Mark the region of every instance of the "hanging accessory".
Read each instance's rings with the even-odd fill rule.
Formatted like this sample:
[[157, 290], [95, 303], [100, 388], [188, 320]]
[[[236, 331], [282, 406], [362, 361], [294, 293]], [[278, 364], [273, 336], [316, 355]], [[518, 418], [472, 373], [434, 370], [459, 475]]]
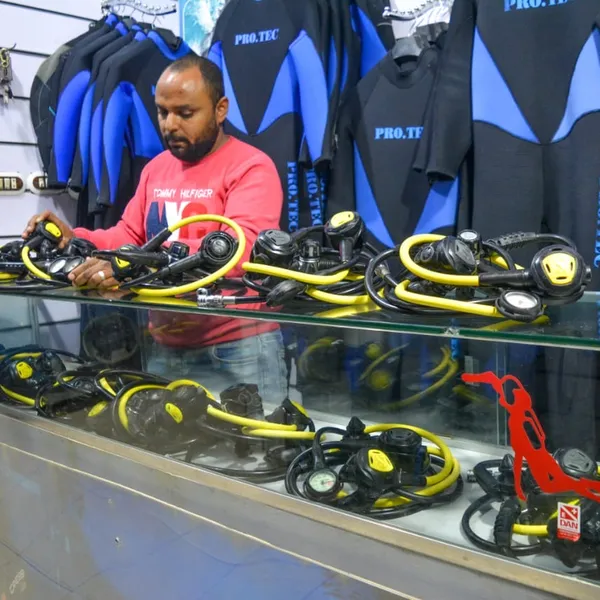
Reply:
[[13, 94], [11, 85], [13, 80], [12, 63], [10, 52], [10, 49], [6, 48], [0, 48], [0, 99], [6, 106], [13, 97]]
[[101, 4], [101, 9], [105, 12], [112, 12], [119, 7], [131, 8], [146, 15], [155, 16], [163, 16], [176, 13], [177, 11], [177, 3], [169, 3], [162, 6], [153, 6], [139, 0], [103, 0]]
[[28, 174], [26, 185], [28, 191], [36, 195], [49, 195], [54, 196], [64, 191], [64, 188], [50, 188], [48, 185], [48, 178], [46, 173], [42, 171], [36, 171]]
[[421, 54], [426, 46], [422, 43], [420, 39], [415, 36], [409, 36], [397, 39], [391, 51], [393, 59], [397, 62], [403, 59], [417, 59]]
[[16, 195], [23, 194], [26, 190], [26, 186], [24, 178], [22, 174], [18, 172], [0, 172], [0, 195], [4, 196], [7, 195]]

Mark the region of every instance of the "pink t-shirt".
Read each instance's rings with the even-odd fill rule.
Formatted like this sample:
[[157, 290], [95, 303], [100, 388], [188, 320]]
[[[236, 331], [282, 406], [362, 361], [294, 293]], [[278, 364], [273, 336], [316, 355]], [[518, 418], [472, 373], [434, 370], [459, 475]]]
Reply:
[[[184, 163], [165, 151], [148, 163], [143, 171], [135, 194], [128, 204], [119, 223], [109, 229], [92, 231], [82, 228], [75, 228], [74, 235], [92, 241], [99, 249], [114, 249], [126, 244], [141, 245], [165, 228], [187, 217], [200, 214], [223, 215], [233, 220], [243, 229], [246, 236], [246, 250], [240, 264], [248, 259], [253, 244], [259, 232], [266, 229], [278, 228], [283, 202], [283, 192], [275, 165], [267, 155], [255, 148], [230, 136], [219, 149], [194, 165]], [[277, 328], [277, 324], [211, 316], [160, 312], [152, 314], [151, 329], [156, 340], [168, 346], [202, 346], [231, 341]], [[177, 231], [171, 236], [170, 241], [179, 241], [189, 245], [191, 254], [197, 250], [203, 237], [211, 231], [221, 229], [235, 235], [230, 229], [212, 221], [190, 225]], [[239, 277], [243, 270], [239, 267], [229, 274]], [[244, 305], [245, 309], [252, 307], [258, 309], [261, 305]]]

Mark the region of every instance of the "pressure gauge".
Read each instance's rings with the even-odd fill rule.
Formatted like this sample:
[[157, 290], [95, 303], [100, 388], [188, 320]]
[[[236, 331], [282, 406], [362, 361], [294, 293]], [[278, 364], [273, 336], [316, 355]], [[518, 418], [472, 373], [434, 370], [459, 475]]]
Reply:
[[499, 312], [508, 318], [515, 320], [529, 322], [533, 321], [541, 315], [543, 311], [539, 297], [526, 291], [516, 291], [512, 290], [502, 292], [500, 297], [496, 301], [496, 306]]
[[80, 256], [74, 257], [62, 257], [58, 258], [51, 263], [48, 268], [48, 272], [54, 279], [68, 281], [68, 275], [76, 268], [85, 262], [84, 258]]
[[55, 275], [60, 273], [63, 269], [67, 263], [67, 259], [65, 258], [58, 258], [49, 265], [48, 271], [51, 275]]
[[480, 234], [476, 231], [466, 229], [468, 230], [463, 230], [458, 234], [457, 238], [461, 241], [466, 244], [476, 257], [479, 257], [481, 252], [481, 238]]
[[325, 468], [316, 470], [309, 474], [304, 484], [306, 495], [315, 500], [324, 500], [333, 498], [342, 486], [337, 473], [331, 469]]

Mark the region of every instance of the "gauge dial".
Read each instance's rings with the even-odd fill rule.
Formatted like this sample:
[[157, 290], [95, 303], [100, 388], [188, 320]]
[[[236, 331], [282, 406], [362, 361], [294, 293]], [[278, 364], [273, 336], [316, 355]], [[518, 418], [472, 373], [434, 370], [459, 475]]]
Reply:
[[538, 308], [539, 300], [534, 296], [525, 292], [513, 291], [504, 293], [504, 301], [515, 308], [529, 310]]
[[59, 258], [52, 263], [48, 269], [51, 274], [55, 274], [61, 271], [64, 267], [66, 263], [67, 262], [65, 258]]
[[326, 495], [334, 491], [338, 482], [338, 476], [333, 470], [327, 469], [323, 469], [314, 472], [308, 477], [307, 484], [314, 493], [321, 495]]

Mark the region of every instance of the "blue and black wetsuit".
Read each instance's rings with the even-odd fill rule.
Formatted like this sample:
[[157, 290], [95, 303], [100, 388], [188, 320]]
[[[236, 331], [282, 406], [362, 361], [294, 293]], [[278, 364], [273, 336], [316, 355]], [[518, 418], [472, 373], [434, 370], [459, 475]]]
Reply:
[[93, 60], [96, 53], [114, 41], [128, 34], [128, 29], [123, 23], [119, 22], [108, 32], [91, 40], [89, 38], [74, 48], [66, 60], [60, 79], [60, 90], [54, 125], [53, 144], [53, 150], [48, 171], [48, 186], [66, 186], [70, 179], [74, 159], [81, 112], [84, 99], [91, 77], [91, 72]]
[[[132, 52], [132, 48], [147, 38], [143, 32], [138, 31], [131, 42], [117, 53], [107, 58], [100, 64], [93, 91], [89, 92], [92, 97], [90, 123], [85, 127], [89, 127], [89, 146], [87, 184], [87, 214], [92, 215], [98, 211], [97, 201], [101, 185], [103, 169], [104, 91], [109, 74], [113, 66], [118, 64]], [[131, 190], [125, 185], [122, 192], [126, 196], [131, 197]], [[122, 168], [123, 172], [130, 172], [130, 166], [123, 164]], [[126, 161], [129, 156], [128, 152], [124, 152], [122, 157]], [[97, 226], [102, 226], [98, 222]]]
[[600, 11], [599, 0], [530, 0], [526, 3], [519, 0], [456, 0], [444, 46], [443, 68], [438, 71], [432, 114], [426, 125], [427, 139], [417, 163], [431, 178], [454, 178], [469, 152], [473, 154], [472, 177], [473, 188], [471, 226], [489, 238], [514, 230], [555, 232], [570, 237], [593, 269], [593, 289], [600, 289], [600, 246], [597, 226], [600, 168], [600, 153], [595, 151], [600, 137], [600, 32], [595, 24]]
[[132, 42], [137, 33], [141, 31], [139, 27], [135, 26], [125, 35], [121, 36], [95, 53], [93, 57], [90, 78], [81, 108], [79, 123], [77, 145], [69, 183], [69, 187], [73, 192], [78, 194], [87, 184], [89, 172], [91, 124], [94, 110], [93, 101], [98, 79], [102, 81], [106, 74], [100, 74], [103, 66], [110, 68], [110, 59], [115, 57], [119, 51]]
[[[102, 84], [102, 163], [100, 185], [97, 197], [90, 196], [90, 203], [105, 207], [116, 207], [119, 187], [127, 180], [135, 184], [143, 167], [152, 158], [165, 149], [159, 130], [154, 99], [155, 86], [163, 70], [174, 61], [192, 52], [188, 45], [170, 31], [161, 29], [149, 33], [146, 39], [131, 44], [122, 50], [111, 63]], [[126, 172], [122, 167], [124, 149], [132, 156], [132, 169]], [[92, 126], [92, 164], [97, 151], [94, 120]]]
[[30, 95], [30, 114], [43, 167], [47, 171], [50, 165], [53, 146], [54, 121], [58, 103], [61, 76], [67, 59], [73, 50], [111, 31], [118, 22], [118, 18], [112, 14], [104, 19], [94, 23], [89, 30], [58, 48], [52, 55], [43, 61], [33, 80]]
[[[433, 103], [416, 165], [434, 179], [453, 179], [471, 154], [469, 169], [472, 188], [469, 225], [488, 238], [516, 230], [558, 233], [571, 238], [593, 271], [592, 289], [600, 290], [600, 245], [599, 236], [600, 154], [597, 149], [600, 136], [600, 37], [597, 21], [600, 10], [599, 0], [455, 0], [444, 47], [443, 68], [438, 71]], [[560, 446], [578, 446], [593, 454], [598, 451], [597, 428], [600, 422], [597, 403], [600, 368], [598, 353], [568, 349], [531, 347], [538, 358], [528, 361], [529, 372], [523, 374], [523, 382], [530, 391], [547, 433], [550, 452]], [[587, 322], [598, 322], [596, 303], [586, 303], [572, 308], [590, 313]]]
[[394, 46], [395, 38], [391, 23], [383, 21], [384, 8], [389, 5], [388, 0], [352, 0], [350, 7], [352, 18], [352, 27], [360, 41], [359, 71], [360, 77], [364, 76], [382, 60], [388, 51]]
[[422, 130], [425, 108], [432, 90], [440, 51], [433, 47], [424, 51], [418, 59], [406, 59], [400, 66], [390, 53], [367, 74], [350, 93], [342, 108], [338, 130], [338, 148], [334, 159], [328, 209], [329, 216], [343, 210], [356, 210], [364, 220], [370, 235], [370, 242], [380, 247], [391, 247], [402, 242], [408, 236], [419, 233], [452, 233], [455, 224], [458, 204], [458, 184], [453, 182], [439, 182], [431, 188], [426, 176], [413, 170], [413, 164]]
[[232, 0], [226, 7], [216, 25], [209, 56], [223, 71], [225, 91], [230, 103], [226, 131], [264, 151], [274, 160], [280, 175], [286, 200], [281, 222], [282, 229], [294, 230], [307, 225], [322, 223], [323, 218], [323, 183], [313, 169], [304, 170], [305, 154], [318, 169], [332, 158], [332, 135], [339, 82], [327, 80], [331, 33], [321, 30], [326, 20], [322, 2], [315, 0], [265, 0], [258, 2]]

